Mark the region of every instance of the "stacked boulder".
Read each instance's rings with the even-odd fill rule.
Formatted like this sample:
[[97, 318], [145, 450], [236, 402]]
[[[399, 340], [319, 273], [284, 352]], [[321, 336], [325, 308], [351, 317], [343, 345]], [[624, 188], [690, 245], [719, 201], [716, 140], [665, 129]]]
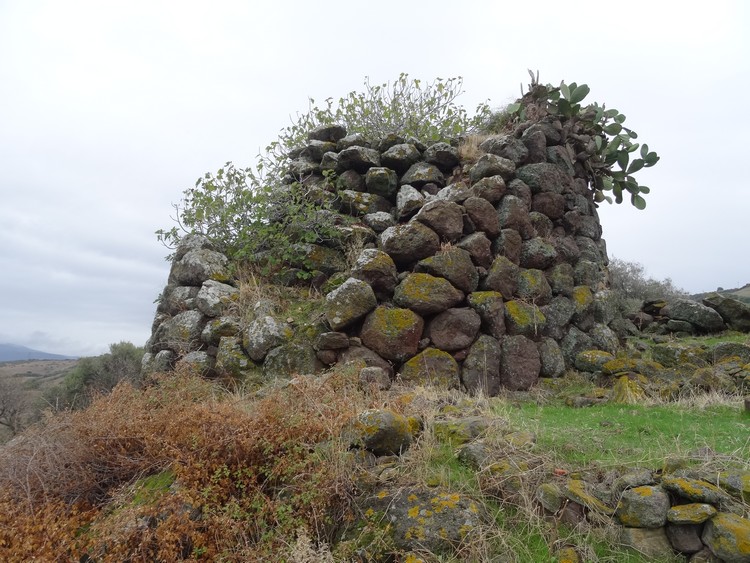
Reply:
[[729, 329], [741, 332], [750, 332], [750, 306], [736, 299], [714, 293], [708, 295], [699, 302], [688, 299], [675, 299], [671, 300], [655, 299], [644, 302], [641, 310], [630, 317], [636, 327], [650, 334], [671, 334], [686, 335], [716, 333]]
[[683, 470], [662, 474], [643, 469], [622, 475], [608, 485], [576, 479], [544, 483], [537, 488], [536, 498], [548, 514], [553, 514], [562, 521], [575, 525], [585, 519], [595, 522], [608, 522], [611, 517], [620, 527], [620, 543], [637, 551], [650, 559], [668, 559], [677, 553], [696, 561], [750, 562], [750, 520], [742, 516], [750, 499], [750, 475], [745, 471], [727, 471], [703, 474], [699, 471]]
[[[495, 395], [501, 387], [526, 390], [541, 377], [559, 377], [582, 350], [598, 349], [614, 353], [618, 346], [617, 306], [608, 289], [607, 254], [596, 209], [582, 164], [566, 148], [558, 120], [522, 125], [513, 134], [488, 137], [471, 156], [449, 143], [425, 144], [391, 135], [379, 140], [348, 134], [342, 126], [324, 126], [311, 131], [307, 145], [294, 152], [287, 181], [304, 185], [309, 196], [356, 221], [348, 228], [367, 243], [345, 276], [342, 251], [321, 245], [307, 245], [308, 263], [317, 264], [313, 274], [340, 281], [326, 296], [324, 315], [328, 329], [295, 351], [304, 361], [285, 354], [281, 369], [266, 369], [277, 348], [290, 346], [289, 327], [267, 315], [257, 315], [254, 327], [236, 333], [237, 324], [215, 307], [209, 313], [191, 301], [209, 282], [226, 284], [213, 273], [188, 280], [175, 274], [191, 251], [178, 251], [157, 318], [146, 361], [153, 363], [166, 349], [178, 356], [183, 352], [169, 347], [170, 327], [177, 324], [165, 308], [176, 299], [197, 324], [185, 331], [214, 364], [238, 365], [244, 361], [263, 365], [264, 370], [279, 376], [286, 362], [295, 370], [312, 369], [356, 359], [416, 383], [439, 383]], [[224, 303], [233, 297], [228, 285], [219, 298]]]

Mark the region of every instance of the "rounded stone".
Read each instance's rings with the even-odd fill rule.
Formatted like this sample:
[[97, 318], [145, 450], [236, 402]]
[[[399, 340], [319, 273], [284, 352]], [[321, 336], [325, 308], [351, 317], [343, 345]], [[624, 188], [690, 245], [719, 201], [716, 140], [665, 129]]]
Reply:
[[417, 353], [424, 326], [424, 322], [422, 318], [410, 309], [391, 308], [383, 306], [379, 306], [366, 317], [360, 336], [364, 345], [374, 351], [382, 357], [391, 360], [404, 361]]

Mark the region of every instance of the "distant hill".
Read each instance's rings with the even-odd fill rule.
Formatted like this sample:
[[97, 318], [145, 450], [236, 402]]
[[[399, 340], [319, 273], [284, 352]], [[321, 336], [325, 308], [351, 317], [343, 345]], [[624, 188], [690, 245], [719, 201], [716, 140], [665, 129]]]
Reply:
[[746, 303], [750, 304], [750, 283], [738, 288], [727, 289], [720, 287], [715, 291], [697, 294], [693, 296], [697, 301], [708, 295], [714, 293], [718, 293], [726, 297], [733, 298]]
[[27, 360], [66, 360], [77, 359], [77, 357], [48, 353], [22, 346], [11, 344], [4, 344], [0, 343], [0, 362]]

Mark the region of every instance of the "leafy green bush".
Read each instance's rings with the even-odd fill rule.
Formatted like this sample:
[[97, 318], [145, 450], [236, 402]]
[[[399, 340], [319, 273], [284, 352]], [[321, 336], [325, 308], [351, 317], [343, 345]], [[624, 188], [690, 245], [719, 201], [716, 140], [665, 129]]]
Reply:
[[452, 138], [475, 128], [487, 118], [490, 110], [486, 104], [480, 105], [473, 118], [455, 101], [462, 92], [462, 78], [439, 79], [426, 83], [402, 73], [394, 83], [372, 85], [366, 78], [364, 92], [353, 92], [335, 102], [329, 97], [321, 108], [309, 98], [309, 110], [280, 132], [278, 139], [268, 145], [254, 167], [240, 168], [229, 162], [214, 174], [207, 173], [183, 194], [182, 203], [174, 205], [176, 226], [156, 231], [158, 239], [170, 248], [175, 247], [185, 233], [195, 232], [207, 235], [221, 251], [236, 259], [249, 259], [270, 267], [302, 262], [297, 243], [334, 243], [342, 235], [335, 227], [335, 215], [319, 211], [330, 211], [332, 197], [321, 197], [320, 186], [309, 186], [305, 181], [284, 185], [283, 180], [288, 171], [294, 150], [304, 145], [311, 130], [321, 125], [341, 124], [351, 133], [362, 133], [373, 140], [394, 133], [406, 138], [412, 137], [427, 144]]
[[530, 72], [532, 79], [528, 92], [521, 98], [487, 123], [491, 125], [500, 124], [506, 126], [528, 120], [540, 120], [548, 116], [556, 117], [562, 124], [562, 141], [575, 159], [581, 163], [587, 174], [597, 202], [606, 201], [612, 204], [612, 198], [604, 193], [611, 191], [617, 204], [622, 202], [624, 193], [629, 193], [631, 202], [637, 209], [643, 210], [647, 203], [642, 196], [650, 192], [649, 188], [638, 183], [634, 176], [639, 170], [655, 165], [659, 159], [657, 153], [650, 150], [647, 144], [640, 145], [633, 141], [638, 138], [636, 133], [623, 125], [627, 117], [615, 109], [608, 108], [595, 102], [585, 106], [581, 105], [591, 89], [585, 84], [561, 82], [559, 87], [538, 84], [538, 76]]
[[657, 280], [646, 275], [645, 267], [641, 263], [627, 261], [612, 257], [609, 264], [609, 268], [611, 288], [618, 293], [629, 306], [624, 308], [639, 309], [642, 301], [653, 299], [664, 299], [685, 298], [689, 297], [688, 293], [675, 285], [671, 279]]
[[121, 380], [136, 385], [140, 383], [141, 361], [144, 353], [143, 348], [137, 347], [129, 342], [111, 343], [108, 353], [98, 356], [81, 358], [75, 368], [65, 376], [62, 384], [48, 391], [45, 398], [47, 402], [58, 409], [79, 408], [87, 406], [95, 395], [109, 393]]

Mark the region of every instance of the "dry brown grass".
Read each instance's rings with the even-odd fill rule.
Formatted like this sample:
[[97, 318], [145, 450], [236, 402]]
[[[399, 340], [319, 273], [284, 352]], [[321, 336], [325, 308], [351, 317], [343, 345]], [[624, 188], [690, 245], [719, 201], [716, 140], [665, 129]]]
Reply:
[[458, 147], [459, 155], [462, 162], [472, 164], [479, 160], [479, 159], [484, 153], [478, 146], [485, 140], [490, 137], [490, 135], [478, 134], [472, 134], [463, 138]]

